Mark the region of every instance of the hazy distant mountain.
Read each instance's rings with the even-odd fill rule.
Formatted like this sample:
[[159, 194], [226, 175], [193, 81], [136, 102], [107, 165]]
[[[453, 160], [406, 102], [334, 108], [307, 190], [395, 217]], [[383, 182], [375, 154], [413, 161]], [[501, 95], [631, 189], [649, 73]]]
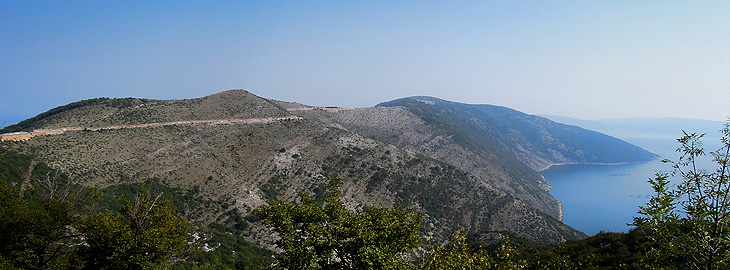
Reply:
[[668, 158], [673, 158], [677, 156], [674, 150], [679, 146], [676, 142], [676, 138], [682, 137], [683, 131], [691, 133], [706, 134], [705, 142], [708, 149], [713, 150], [720, 145], [716, 145], [719, 140], [719, 131], [726, 122], [697, 119], [667, 118], [637, 118], [615, 119], [586, 120], [560, 116], [544, 116], [557, 122], [578, 126], [617, 137], [661, 155]]
[[723, 121], [715, 121], [699, 119], [674, 118], [670, 117], [664, 118], [637, 118], [609, 119], [587, 120], [561, 116], [544, 116], [547, 118], [557, 122], [579, 126], [588, 129], [595, 130], [600, 132], [611, 131], [637, 131], [661, 133], [672, 134], [682, 134], [682, 130], [690, 132], [706, 133], [711, 134], [716, 132], [721, 128], [724, 123]]
[[[201, 98], [184, 100], [102, 99], [85, 100], [56, 108], [3, 130], [4, 132], [52, 129], [59, 132], [18, 142], [3, 142], [1, 147], [35, 155], [50, 165], [70, 173], [87, 185], [106, 187], [154, 178], [166, 185], [200, 192], [209, 203], [191, 204], [188, 214], [205, 223], [221, 218], [226, 205], [233, 205], [242, 215], [272, 199], [292, 200], [300, 190], [322, 195], [323, 187], [333, 177], [344, 178], [343, 199], [354, 210], [366, 205], [391, 205], [398, 203], [423, 211], [426, 216], [424, 232], [442, 241], [454, 230], [463, 228], [472, 231], [510, 231], [525, 237], [544, 242], [557, 242], [585, 236], [560, 222], [560, 203], [547, 193], [549, 187], [536, 170], [555, 163], [574, 162], [625, 162], [651, 159], [653, 155], [616, 139], [497, 106], [462, 104], [424, 97], [407, 98], [385, 103], [373, 108], [352, 109], [322, 108], [265, 99], [241, 90], [233, 90]], [[268, 232], [254, 221], [246, 231], [251, 240], [266, 239]]]

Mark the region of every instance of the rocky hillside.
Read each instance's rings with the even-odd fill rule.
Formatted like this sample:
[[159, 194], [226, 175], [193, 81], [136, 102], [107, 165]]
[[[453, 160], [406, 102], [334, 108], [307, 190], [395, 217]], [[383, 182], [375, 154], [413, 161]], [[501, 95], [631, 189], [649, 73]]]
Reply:
[[[535, 171], [524, 165], [499, 146], [472, 141], [472, 145], [462, 143], [458, 133], [445, 128], [434, 130], [435, 123], [402, 106], [384, 107], [353, 110], [324, 109], [264, 99], [241, 90], [233, 90], [198, 99], [165, 101], [133, 99], [97, 99], [69, 104], [9, 127], [5, 131], [64, 128], [69, 126], [88, 128], [51, 135], [34, 137], [25, 141], [10, 141], [0, 144], [5, 149], [31, 154], [54, 167], [64, 170], [87, 185], [104, 187], [155, 179], [168, 186], [199, 192], [207, 203], [191, 205], [185, 209], [187, 215], [205, 223], [221, 218], [228, 205], [234, 206], [244, 217], [252, 209], [272, 199], [293, 200], [300, 191], [321, 195], [325, 184], [333, 177], [344, 178], [343, 199], [353, 210], [368, 205], [390, 206], [399, 203], [423, 212], [426, 216], [423, 233], [442, 241], [455, 229], [466, 229], [472, 231], [510, 231], [522, 236], [543, 242], [558, 242], [585, 236], [559, 221], [559, 203], [544, 193], [544, 183]], [[265, 239], [268, 232], [257, 222], [251, 221], [245, 234], [252, 240]], [[138, 125], [143, 124], [194, 120], [259, 119], [279, 119], [264, 121], [190, 122], [166, 125]], [[129, 128], [104, 129], [110, 125], [137, 125]], [[540, 207], [541, 202], [552, 203], [549, 207]], [[298, 119], [292, 112], [308, 117]]]
[[433, 126], [445, 126], [444, 130], [461, 133], [463, 141], [476, 141], [481, 139], [511, 154], [520, 161], [538, 171], [554, 164], [569, 163], [617, 163], [650, 161], [658, 156], [641, 148], [604, 134], [574, 126], [557, 123], [546, 118], [527, 114], [504, 107], [489, 105], [462, 104], [429, 97], [411, 97], [384, 103], [377, 106], [399, 106], [407, 108]]
[[652, 160], [654, 155], [637, 147], [608, 136], [573, 126], [563, 125], [540, 117], [528, 115], [507, 108], [487, 105], [470, 105], [445, 101], [430, 97], [412, 97], [388, 102], [372, 108], [344, 109], [335, 111], [313, 110], [301, 110], [296, 112], [301, 116], [323, 122], [331, 126], [349, 130], [365, 136], [447, 162], [475, 176], [480, 180], [519, 199], [532, 207], [556, 218], [561, 218], [561, 204], [548, 193], [549, 186], [537, 171], [553, 164], [564, 163], [608, 163]]
[[484, 146], [476, 145], [463, 145], [456, 141], [454, 135], [445, 130], [432, 126], [406, 108], [402, 107], [376, 107], [348, 110], [343, 110], [333, 113], [318, 110], [308, 111], [299, 111], [300, 115], [306, 118], [317, 119], [332, 126], [348, 130], [376, 140], [391, 144], [439, 160], [452, 164], [461, 170], [468, 172], [487, 185], [492, 186], [513, 196], [533, 207], [559, 220], [561, 216], [561, 204], [547, 192], [549, 186], [537, 172], [520, 163], [516, 160], [499, 149], [488, 145]]

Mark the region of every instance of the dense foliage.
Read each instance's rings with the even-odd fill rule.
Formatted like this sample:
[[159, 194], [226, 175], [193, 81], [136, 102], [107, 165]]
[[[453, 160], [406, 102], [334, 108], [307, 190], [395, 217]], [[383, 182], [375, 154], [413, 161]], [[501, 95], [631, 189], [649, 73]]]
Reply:
[[275, 242], [284, 252], [278, 256], [273, 267], [277, 269], [422, 269], [426, 270], [457, 269], [520, 269], [526, 266], [526, 261], [517, 259], [519, 251], [506, 240], [500, 242], [500, 247], [491, 255], [487, 249], [474, 248], [468, 244], [464, 232], [455, 232], [447, 243], [442, 246], [436, 244], [427, 254], [417, 255], [416, 248], [423, 244], [423, 240], [417, 236], [423, 216], [398, 205], [392, 209], [367, 206], [359, 212], [347, 210], [339, 197], [341, 180], [335, 178], [327, 188], [324, 199], [321, 204], [305, 193], [300, 193], [299, 203], [274, 201], [255, 210], [280, 238]]
[[464, 232], [456, 232], [444, 246], [434, 246], [428, 254], [421, 259], [422, 261], [417, 269], [430, 270], [463, 269], [475, 270], [478, 269], [522, 269], [526, 267], [526, 261], [516, 258], [520, 253], [510, 242], [507, 237], [500, 242], [500, 248], [490, 255], [489, 250], [481, 246], [475, 246], [468, 244], [467, 239]]
[[0, 181], [0, 262], [5, 268], [35, 269], [158, 269], [169, 265], [182, 254], [187, 245], [186, 240], [190, 228], [187, 220], [176, 215], [169, 202], [150, 195], [148, 190], [141, 188], [134, 201], [122, 200], [122, 211], [115, 213], [110, 212], [92, 213], [90, 203], [94, 200], [95, 190], [82, 188], [60, 181], [61, 177], [49, 177], [41, 181], [30, 181], [19, 188], [12, 187], [5, 181]]
[[358, 214], [347, 210], [339, 198], [339, 186], [342, 180], [336, 180], [328, 189], [324, 199], [324, 205], [318, 205], [316, 201], [303, 192], [299, 195], [300, 204], [278, 201], [274, 201], [257, 209], [256, 212], [270, 225], [280, 238], [276, 244], [286, 252], [277, 259], [276, 267], [284, 269], [406, 269], [410, 265], [401, 257], [404, 253], [409, 252], [419, 244], [418, 230], [421, 224], [422, 216], [402, 207], [391, 209], [367, 206]]
[[[167, 267], [174, 263], [174, 269], [259, 269], [271, 264], [271, 252], [244, 240], [240, 233], [250, 223], [235, 210], [227, 210], [219, 220], [203, 228], [190, 229], [190, 224], [175, 210], [197, 204], [211, 204], [199, 196], [196, 188], [185, 192], [165, 186], [159, 180], [151, 179], [141, 184], [123, 184], [100, 189], [84, 188], [72, 182], [71, 178], [52, 169], [42, 162], [38, 162], [31, 156], [0, 149], [0, 269], [155, 269]], [[222, 208], [228, 208], [228, 204], [221, 204]]]
[[175, 211], [168, 200], [160, 200], [160, 195], [152, 196], [149, 191], [142, 187], [133, 202], [121, 197], [122, 208], [119, 213], [102, 212], [91, 216], [84, 221], [80, 229], [84, 234], [84, 244], [80, 249], [80, 256], [86, 269], [158, 269], [170, 265], [183, 255], [186, 247], [186, 239], [191, 228], [187, 220], [175, 215]]

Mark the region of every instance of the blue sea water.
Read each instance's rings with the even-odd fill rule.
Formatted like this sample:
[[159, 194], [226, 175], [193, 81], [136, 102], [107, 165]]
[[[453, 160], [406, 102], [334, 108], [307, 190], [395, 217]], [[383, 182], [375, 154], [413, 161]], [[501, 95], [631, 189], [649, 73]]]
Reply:
[[[563, 204], [563, 222], [589, 235], [593, 235], [601, 231], [626, 232], [632, 227], [626, 224], [633, 222], [633, 217], [638, 216], [639, 206], [646, 204], [654, 193], [650, 185], [647, 181], [659, 172], [667, 172], [673, 170], [669, 164], [662, 163], [660, 159], [667, 158], [676, 161], [680, 154], [674, 152], [679, 146], [675, 139], [682, 134], [671, 134], [644, 132], [623, 132], [614, 136], [644, 148], [661, 156], [656, 160], [644, 163], [613, 165], [581, 165], [577, 164], [563, 165], [557, 165], [541, 172], [547, 181], [552, 187], [551, 194]], [[720, 145], [718, 136], [708, 136], [704, 141], [708, 153], [717, 149]], [[700, 160], [699, 165], [704, 168], [712, 170], [714, 164], [710, 158]], [[681, 179], [671, 179], [674, 186]]]
[[656, 160], [651, 162], [634, 164], [612, 165], [583, 165], [575, 164], [554, 166], [542, 172], [543, 176], [552, 187], [551, 194], [563, 204], [563, 222], [589, 235], [593, 235], [601, 231], [626, 232], [631, 227], [626, 224], [633, 222], [633, 217], [637, 216], [638, 206], [646, 204], [654, 193], [647, 180], [659, 171], [666, 171], [670, 169], [668, 165]]

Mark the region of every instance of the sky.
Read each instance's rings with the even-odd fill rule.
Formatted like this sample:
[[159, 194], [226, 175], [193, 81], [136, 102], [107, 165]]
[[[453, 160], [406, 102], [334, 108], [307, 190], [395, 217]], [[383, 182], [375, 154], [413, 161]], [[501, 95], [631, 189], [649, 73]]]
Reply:
[[69, 102], [98, 97], [134, 97], [160, 99], [197, 98], [230, 89], [244, 89], [262, 97], [320, 106], [367, 107], [406, 96], [425, 95], [464, 103], [500, 105], [537, 115], [557, 115], [587, 119], [645, 117], [672, 117], [726, 120], [730, 113], [730, 1], [172, 1], [70, 1], [0, 0], [0, 125], [9, 125]]

